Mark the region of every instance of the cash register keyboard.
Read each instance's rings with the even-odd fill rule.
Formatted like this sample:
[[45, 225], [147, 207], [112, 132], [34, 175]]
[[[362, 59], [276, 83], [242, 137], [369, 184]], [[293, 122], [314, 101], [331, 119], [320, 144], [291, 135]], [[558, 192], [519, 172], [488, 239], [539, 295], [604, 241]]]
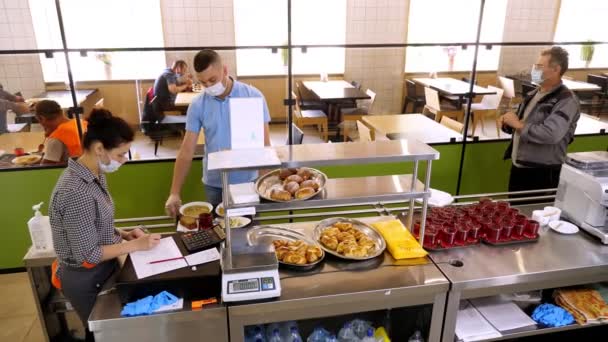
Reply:
[[196, 232], [182, 234], [181, 237], [183, 243], [187, 250], [191, 253], [197, 252], [217, 245], [225, 240], [225, 234], [221, 226], [217, 225], [210, 229], [206, 229]]

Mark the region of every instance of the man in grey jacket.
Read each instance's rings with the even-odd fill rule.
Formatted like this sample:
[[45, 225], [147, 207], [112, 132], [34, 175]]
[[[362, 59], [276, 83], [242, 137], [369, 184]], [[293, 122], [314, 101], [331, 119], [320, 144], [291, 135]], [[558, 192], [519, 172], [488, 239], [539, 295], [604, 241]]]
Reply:
[[503, 158], [512, 160], [511, 172], [509, 182], [509, 191], [519, 191], [535, 189], [557, 188], [561, 166], [564, 162], [568, 145], [572, 142], [577, 122], [580, 116], [578, 99], [567, 87], [562, 84], [562, 77], [568, 68], [568, 52], [562, 48], [556, 46], [542, 51], [531, 72], [532, 81], [540, 86], [528, 94], [524, 94], [524, 98], [518, 109], [517, 114], [510, 112], [500, 117], [499, 121], [505, 132], [512, 134], [512, 140]]

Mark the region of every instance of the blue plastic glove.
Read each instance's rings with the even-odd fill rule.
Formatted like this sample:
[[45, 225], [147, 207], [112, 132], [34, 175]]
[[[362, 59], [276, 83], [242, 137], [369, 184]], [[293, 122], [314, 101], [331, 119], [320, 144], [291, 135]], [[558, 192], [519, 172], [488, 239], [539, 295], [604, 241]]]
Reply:
[[165, 305], [169, 305], [177, 302], [178, 298], [166, 291], [162, 291], [162, 292], [153, 297], [152, 296], [148, 296], [142, 299], [126, 304], [121, 312], [121, 316], [129, 316], [148, 315], [153, 313], [159, 308]]
[[558, 306], [551, 304], [540, 304], [534, 311], [532, 315], [532, 319], [538, 323], [548, 327], [558, 327], [568, 325], [574, 323], [574, 318], [569, 312], [562, 308]]

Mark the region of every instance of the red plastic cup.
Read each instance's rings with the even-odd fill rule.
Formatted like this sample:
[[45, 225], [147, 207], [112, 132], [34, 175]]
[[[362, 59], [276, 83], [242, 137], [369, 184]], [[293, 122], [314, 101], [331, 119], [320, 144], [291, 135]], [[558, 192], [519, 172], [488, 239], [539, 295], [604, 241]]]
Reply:
[[211, 229], [213, 226], [213, 217], [211, 213], [203, 213], [199, 215], [199, 229]]
[[488, 229], [485, 229], [485, 237], [488, 241], [493, 242], [498, 242], [500, 238], [502, 229], [500, 226], [493, 226]]
[[433, 230], [427, 229], [425, 229], [424, 239], [423, 242], [423, 246], [429, 248], [433, 248], [436, 246], [437, 240], [437, 232]]
[[440, 237], [442, 244], [443, 247], [446, 248], [453, 247], [454, 244], [457, 231], [455, 228], [447, 228], [449, 229], [444, 229], [441, 233]]
[[526, 225], [525, 231], [524, 232], [524, 236], [527, 238], [533, 239], [537, 237], [539, 228], [540, 226], [539, 222], [538, 222], [534, 220], [529, 220]]
[[17, 156], [21, 156], [25, 155], [25, 151], [24, 148], [22, 148], [18, 147], [20, 148], [15, 148], [14, 150], [14, 154]]
[[486, 217], [483, 217], [482, 219], [477, 222], [481, 225], [482, 230], [484, 230], [484, 231], [491, 228], [491, 227], [495, 225], [493, 224], [492, 220]]
[[509, 208], [509, 212], [510, 216], [513, 216], [514, 217], [520, 213], [520, 210], [516, 208]]
[[456, 245], [465, 245], [467, 242], [469, 230], [465, 227], [462, 227], [458, 229], [457, 228], [455, 240]]
[[472, 243], [476, 243], [479, 239], [481, 236], [481, 225], [477, 223], [471, 223], [468, 227], [468, 242]]
[[515, 222], [518, 223], [526, 222], [527, 221], [527, 217], [525, 215], [521, 214], [517, 214], [515, 217]]
[[498, 209], [502, 211], [507, 211], [505, 210], [509, 209], [510, 205], [508, 202], [504, 201], [500, 201], [496, 203]]
[[503, 240], [509, 240], [511, 239], [513, 228], [514, 230], [515, 223], [511, 221], [502, 221], [501, 224], [501, 229], [502, 227], [501, 233], [501, 237], [499, 237]]
[[520, 239], [522, 238], [525, 231], [526, 225], [526, 223], [515, 223], [512, 231], [511, 238], [516, 239]]
[[[420, 221], [416, 221], [413, 226], [413, 233], [415, 236], [419, 236], [420, 230]], [[427, 224], [428, 226], [428, 223]]]

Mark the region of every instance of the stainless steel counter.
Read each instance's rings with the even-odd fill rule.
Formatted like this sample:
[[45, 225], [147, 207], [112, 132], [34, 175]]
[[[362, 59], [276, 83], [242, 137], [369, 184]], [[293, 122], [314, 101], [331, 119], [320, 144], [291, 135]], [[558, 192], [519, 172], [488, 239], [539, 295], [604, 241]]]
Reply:
[[95, 334], [95, 341], [100, 342], [108, 341], [115, 342], [127, 342], [144, 341], [148, 342], [161, 341], [228, 341], [228, 333], [227, 310], [225, 306], [220, 304], [205, 307], [201, 310], [191, 310], [190, 302], [184, 302], [184, 309], [176, 312], [134, 317], [121, 317], [122, 306], [116, 292], [105, 295], [99, 295], [89, 319], [89, 329]]
[[[454, 332], [458, 307], [460, 300], [515, 292], [585, 284], [603, 281], [608, 281], [608, 246], [603, 245], [596, 239], [582, 231], [574, 235], [562, 235], [545, 227], [540, 229], [540, 239], [535, 243], [526, 243], [500, 247], [481, 245], [476, 247], [431, 253], [431, 258], [450, 281], [452, 285], [449, 295], [444, 326], [443, 342], [454, 342]], [[539, 206], [520, 206], [521, 211], [528, 214]], [[463, 262], [461, 267], [451, 265], [455, 261]]]
[[[323, 264], [317, 269], [305, 273], [281, 270], [280, 275], [281, 279], [282, 293], [281, 298], [268, 302], [237, 304], [228, 306], [231, 340], [240, 341], [244, 338], [244, 327], [248, 325], [281, 321], [316, 318], [425, 304], [433, 304], [433, 310], [429, 341], [438, 341], [440, 333], [446, 294], [449, 288], [449, 282], [429, 259], [417, 260], [419, 264], [406, 261], [395, 261], [387, 251], [382, 256], [365, 262], [347, 261], [327, 255]], [[308, 235], [314, 230], [314, 222], [278, 225], [298, 230]], [[246, 243], [246, 230], [233, 231], [233, 247]], [[380, 217], [362, 220], [369, 222], [389, 219], [393, 217]]]

